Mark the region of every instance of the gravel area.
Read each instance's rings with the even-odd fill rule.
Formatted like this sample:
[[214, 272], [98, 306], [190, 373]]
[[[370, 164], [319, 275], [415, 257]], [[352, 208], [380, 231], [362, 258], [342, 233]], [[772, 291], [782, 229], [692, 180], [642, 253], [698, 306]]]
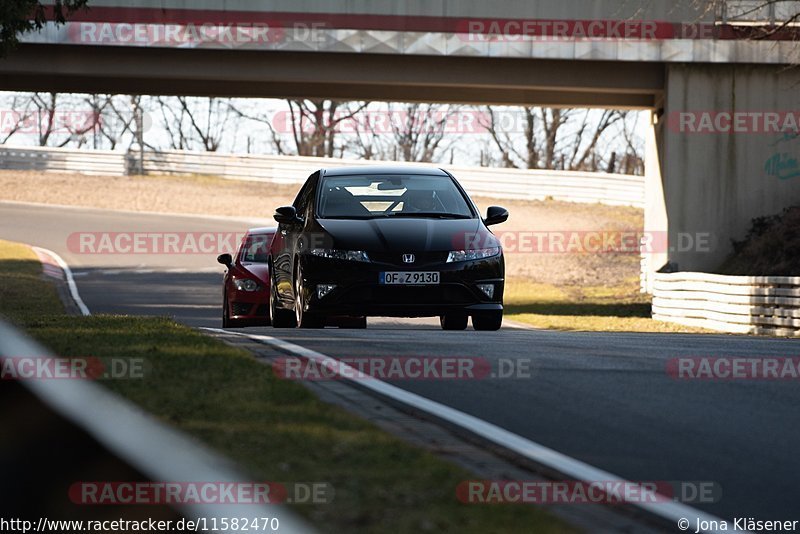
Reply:
[[[297, 186], [235, 181], [203, 176], [174, 177], [170, 176], [92, 176], [79, 174], [0, 170], [0, 200], [8, 200], [125, 210], [246, 217], [269, 217], [277, 206], [291, 203], [297, 190]], [[639, 270], [639, 254], [530, 252], [534, 232], [554, 232], [568, 236], [573, 232], [589, 232], [613, 230], [641, 231], [643, 224], [642, 209], [550, 201], [524, 201], [489, 199], [476, 197], [475, 201], [484, 212], [488, 205], [498, 204], [508, 208], [511, 214], [508, 223], [492, 228], [497, 232], [507, 232], [506, 243], [517, 243], [527, 240], [528, 246], [506, 247], [507, 273], [509, 277], [522, 277], [539, 282], [561, 285], [608, 286], [635, 285]]]

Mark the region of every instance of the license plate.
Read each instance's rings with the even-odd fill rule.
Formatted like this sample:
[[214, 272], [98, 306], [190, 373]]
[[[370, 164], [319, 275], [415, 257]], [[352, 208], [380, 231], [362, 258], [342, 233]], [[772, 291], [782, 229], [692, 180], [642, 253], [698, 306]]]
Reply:
[[385, 285], [438, 285], [440, 282], [440, 272], [427, 272], [413, 271], [411, 272], [381, 272], [379, 283]]

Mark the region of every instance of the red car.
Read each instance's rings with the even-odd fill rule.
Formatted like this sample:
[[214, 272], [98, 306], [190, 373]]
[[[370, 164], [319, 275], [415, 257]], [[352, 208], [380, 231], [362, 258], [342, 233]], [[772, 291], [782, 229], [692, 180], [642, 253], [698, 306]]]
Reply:
[[267, 261], [269, 248], [276, 231], [275, 227], [251, 228], [244, 236], [234, 259], [231, 254], [221, 254], [216, 260], [227, 267], [224, 277], [223, 304], [223, 312], [222, 316], [223, 328], [270, 324], [268, 308], [269, 303], [270, 277]]

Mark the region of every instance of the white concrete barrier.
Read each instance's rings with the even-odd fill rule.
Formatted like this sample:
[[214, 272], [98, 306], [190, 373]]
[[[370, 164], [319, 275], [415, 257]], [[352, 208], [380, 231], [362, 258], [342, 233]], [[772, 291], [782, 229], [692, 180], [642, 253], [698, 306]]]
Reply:
[[653, 319], [733, 333], [782, 335], [800, 337], [800, 277], [763, 276], [731, 276], [689, 272], [655, 273], [652, 312]]
[[81, 150], [69, 148], [43, 147], [17, 147], [6, 145], [0, 145], [0, 169], [31, 170], [62, 172], [77, 172], [85, 174], [102, 175], [123, 175], [126, 171], [125, 153], [105, 150]]
[[[605, 173], [473, 167], [444, 165], [446, 169], [454, 174], [471, 195], [503, 199], [542, 200], [548, 198], [565, 201], [644, 207], [644, 177]], [[215, 175], [228, 179], [290, 184], [300, 184], [314, 171], [320, 168], [360, 165], [395, 164], [399, 162], [309, 157], [213, 153], [184, 151], [146, 151], [142, 159], [145, 172], [152, 174], [192, 174]], [[81, 150], [64, 148], [14, 147], [0, 145], [0, 169], [19, 169], [96, 174], [123, 175], [138, 167], [138, 154], [108, 151]], [[432, 167], [434, 165], [413, 163], [409, 165]]]

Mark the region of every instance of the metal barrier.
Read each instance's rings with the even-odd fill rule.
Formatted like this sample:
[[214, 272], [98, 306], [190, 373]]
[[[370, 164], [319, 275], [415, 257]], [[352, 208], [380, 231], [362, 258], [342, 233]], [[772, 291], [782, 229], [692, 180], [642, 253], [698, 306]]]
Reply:
[[[565, 201], [644, 207], [644, 177], [604, 173], [453, 166], [447, 165], [447, 170], [453, 173], [471, 195], [502, 199], [542, 200], [548, 198]], [[145, 173], [182, 175], [187, 174], [216, 175], [227, 179], [289, 184], [299, 184], [318, 168], [399, 163], [365, 160], [286, 156], [229, 154], [183, 151], [145, 151], [142, 160]], [[134, 172], [139, 166], [139, 155], [132, 153], [55, 148], [0, 146], [0, 169], [19, 169], [96, 174], [122, 175]], [[428, 164], [409, 163], [415, 166], [432, 167]]]
[[0, 169], [51, 171], [60, 172], [74, 172], [97, 175], [124, 175], [126, 170], [125, 153], [103, 150], [94, 150], [90, 151], [65, 148], [14, 147], [6, 145], [0, 145]]
[[[25, 402], [25, 406], [6, 406], [6, 410], [16, 410], [32, 404], [34, 400], [42, 403], [50, 413], [78, 428], [99, 443], [107, 454], [120, 460], [140, 473], [149, 480], [157, 482], [171, 481], [222, 482], [245, 482], [249, 480], [233, 463], [199, 442], [164, 424], [132, 403], [116, 395], [99, 385], [86, 380], [52, 379], [40, 378], [19, 381], [34, 398]], [[279, 519], [280, 531], [303, 533], [316, 531], [313, 527], [287, 507], [273, 504], [234, 504], [228, 503], [210, 504], [197, 502], [174, 505], [187, 519], [206, 518], [209, 524], [218, 519], [221, 525], [223, 518], [247, 518], [248, 524], [266, 517]], [[54, 358], [48, 351], [6, 323], [0, 321], [0, 363], [9, 358], [22, 358], [34, 360], [48, 360]], [[48, 447], [58, 447], [58, 437], [45, 437], [46, 428], [37, 428], [36, 438]], [[21, 428], [6, 428], [7, 432], [19, 434], [25, 429]], [[66, 498], [68, 485], [58, 489]], [[51, 472], [50, 479], [63, 482], [56, 474]], [[98, 472], [94, 471], [83, 476], [96, 476]], [[10, 487], [14, 480], [6, 479]]]
[[733, 333], [781, 335], [800, 337], [800, 277], [761, 276], [732, 276], [687, 272], [655, 273], [652, 312], [653, 319]]

